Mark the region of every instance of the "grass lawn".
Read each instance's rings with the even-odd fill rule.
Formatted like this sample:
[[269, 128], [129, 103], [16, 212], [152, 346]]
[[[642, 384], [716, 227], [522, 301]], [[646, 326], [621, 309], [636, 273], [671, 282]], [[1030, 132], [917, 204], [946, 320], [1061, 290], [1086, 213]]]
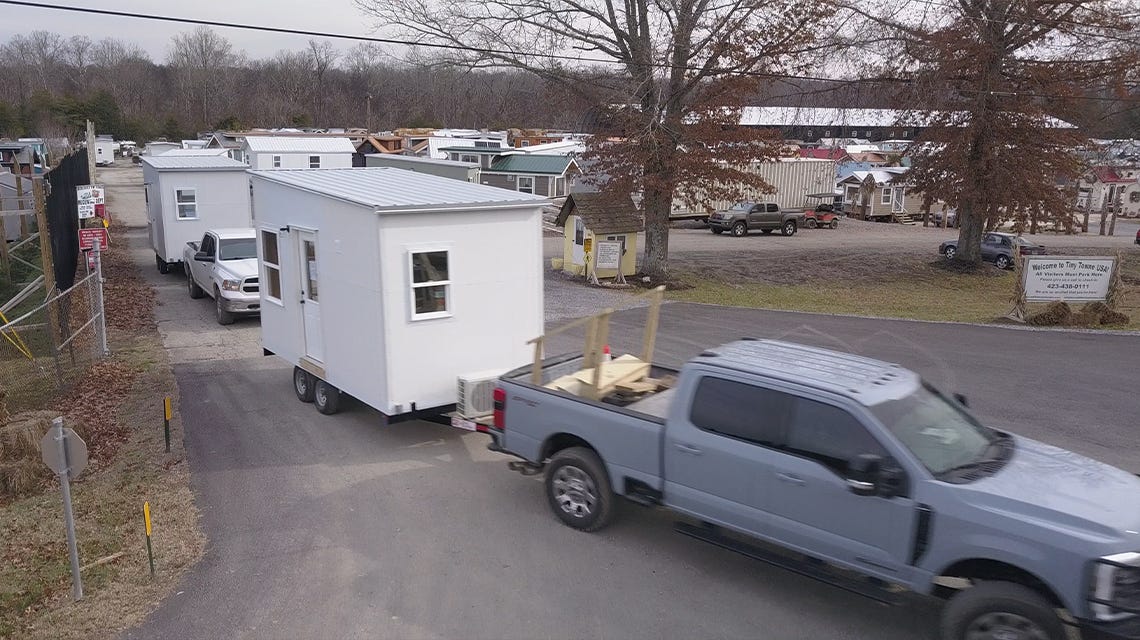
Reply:
[[[672, 300], [760, 308], [930, 320], [973, 322], [993, 322], [1009, 313], [1015, 285], [1015, 274], [988, 267], [977, 274], [954, 273], [926, 255], [864, 256], [829, 258], [790, 256], [779, 261], [779, 274], [765, 275], [772, 272], [772, 264], [751, 270], [737, 266], [731, 269], [712, 268], [704, 264], [678, 264], [675, 272], [681, 280], [694, 288], [669, 292]], [[1130, 252], [1124, 256], [1122, 272], [1126, 294], [1122, 312], [1130, 316], [1130, 323], [1105, 328], [1140, 330], [1140, 254]], [[1030, 314], [1043, 305], [1030, 305]], [[799, 275], [788, 278], [789, 272]]]

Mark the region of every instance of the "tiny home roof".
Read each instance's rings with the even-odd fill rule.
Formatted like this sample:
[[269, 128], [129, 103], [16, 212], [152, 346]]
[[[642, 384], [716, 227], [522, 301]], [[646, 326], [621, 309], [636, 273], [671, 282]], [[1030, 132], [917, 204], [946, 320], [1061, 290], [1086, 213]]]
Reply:
[[379, 212], [433, 211], [448, 208], [476, 207], [481, 208], [539, 207], [547, 203], [548, 199], [521, 192], [470, 183], [454, 179], [389, 167], [367, 167], [365, 168], [248, 170], [251, 175], [260, 179], [369, 207]]
[[478, 168], [478, 163], [448, 160], [417, 156], [412, 156], [384, 153], [369, 153], [364, 156], [366, 157], [384, 158], [389, 159], [393, 158], [402, 162], [406, 161], [417, 164], [471, 168]]
[[485, 172], [494, 173], [548, 174], [553, 175], [560, 175], [566, 172], [569, 167], [575, 164], [574, 160], [568, 156], [558, 155], [518, 155], [512, 154], [503, 156], [494, 161], [490, 167]]
[[200, 171], [223, 170], [245, 170], [249, 166], [225, 156], [195, 155], [177, 155], [161, 154], [154, 156], [143, 156], [141, 161], [157, 170], [170, 171]]
[[557, 227], [564, 226], [571, 213], [581, 217], [586, 227], [595, 234], [629, 233], [642, 230], [643, 224], [641, 216], [630, 198], [619, 199], [611, 197], [605, 197], [596, 192], [575, 192], [568, 195], [555, 221]]
[[258, 153], [345, 153], [350, 154], [355, 153], [356, 148], [347, 137], [314, 137], [249, 135], [245, 139], [245, 143], [251, 152]]

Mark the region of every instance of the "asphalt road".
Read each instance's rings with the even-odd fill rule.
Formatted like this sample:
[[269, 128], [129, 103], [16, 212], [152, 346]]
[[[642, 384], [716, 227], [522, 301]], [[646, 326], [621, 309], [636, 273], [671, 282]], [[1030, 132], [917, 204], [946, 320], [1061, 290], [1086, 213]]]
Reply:
[[[353, 402], [341, 415], [326, 417], [294, 399], [285, 363], [256, 355], [256, 320], [223, 328], [211, 323], [208, 301], [188, 299], [178, 278], [156, 274], [142, 228], [126, 234], [147, 278], [158, 290], [160, 328], [175, 363], [193, 483], [209, 543], [205, 558], [141, 627], [122, 634], [126, 639], [303, 638], [617, 638], [714, 638], [923, 640], [934, 637], [935, 612], [929, 604], [891, 609], [673, 533], [670, 515], [622, 504], [616, 524], [597, 534], [578, 533], [560, 524], [547, 508], [539, 480], [508, 472], [504, 457], [485, 451], [486, 437], [420, 422], [381, 427], [378, 413]], [[795, 339], [894, 360], [919, 370], [941, 387], [966, 393], [980, 416], [998, 425], [1140, 472], [1139, 402], [1135, 379], [1140, 336], [1021, 331], [992, 327], [877, 320], [670, 303], [663, 311], [657, 354], [664, 363], [678, 364], [707, 346], [746, 335]], [[610, 336], [616, 353], [637, 348], [644, 310], [636, 309], [616, 313]], [[126, 172], [103, 175], [120, 216], [132, 216], [133, 176]], [[552, 345], [552, 353], [577, 346], [572, 334]]]

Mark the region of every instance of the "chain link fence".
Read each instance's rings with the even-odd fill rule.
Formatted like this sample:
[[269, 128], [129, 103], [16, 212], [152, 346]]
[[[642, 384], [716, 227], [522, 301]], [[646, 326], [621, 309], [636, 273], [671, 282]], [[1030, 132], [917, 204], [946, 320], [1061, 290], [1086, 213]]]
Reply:
[[11, 319], [0, 324], [0, 423], [4, 422], [7, 413], [43, 408], [62, 392], [66, 391], [84, 375], [93, 363], [102, 358], [107, 352], [101, 278], [97, 269], [88, 273], [67, 290], [58, 293], [39, 305], [26, 301], [4, 317]]

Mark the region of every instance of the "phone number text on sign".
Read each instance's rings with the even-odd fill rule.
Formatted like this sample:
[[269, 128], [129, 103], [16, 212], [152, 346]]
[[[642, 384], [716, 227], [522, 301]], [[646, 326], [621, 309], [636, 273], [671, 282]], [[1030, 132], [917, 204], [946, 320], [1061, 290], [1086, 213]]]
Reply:
[[1111, 258], [1095, 257], [1041, 256], [1024, 257], [1023, 279], [1027, 302], [1043, 302], [1061, 300], [1078, 302], [1101, 301], [1106, 299], [1112, 278], [1115, 259]]

